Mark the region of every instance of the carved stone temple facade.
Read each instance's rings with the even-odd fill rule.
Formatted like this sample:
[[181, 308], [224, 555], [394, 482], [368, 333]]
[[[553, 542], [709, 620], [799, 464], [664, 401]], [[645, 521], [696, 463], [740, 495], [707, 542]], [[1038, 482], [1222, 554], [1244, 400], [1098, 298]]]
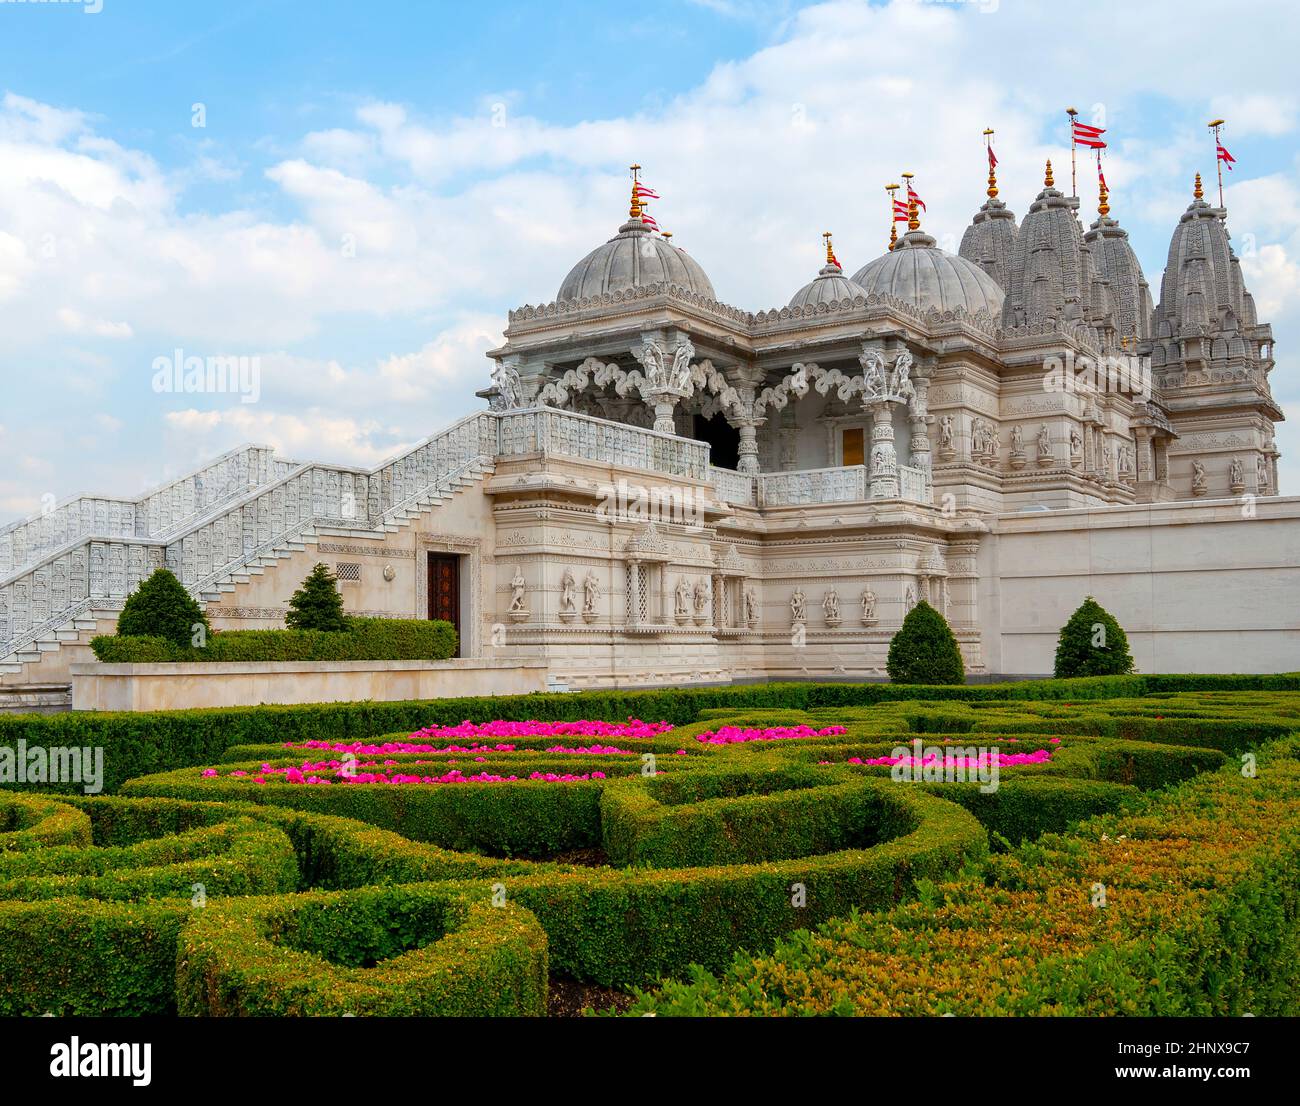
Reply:
[[544, 665], [553, 687], [632, 686], [755, 679], [882, 676], [889, 641], [909, 608], [924, 599], [947, 615], [973, 674], [1050, 673], [1057, 629], [1088, 593], [1121, 618], [1142, 671], [1288, 670], [1300, 655], [1300, 500], [1278, 496], [1272, 331], [1258, 320], [1228, 236], [1227, 213], [1196, 194], [1174, 231], [1157, 302], [1106, 200], [1086, 231], [1075, 200], [1054, 187], [1049, 169], [1045, 185], [1019, 223], [991, 185], [955, 256], [941, 251], [915, 218], [890, 250], [848, 275], [827, 246], [827, 264], [782, 307], [754, 313], [721, 303], [701, 264], [632, 212], [615, 234], [574, 266], [553, 302], [511, 311], [482, 410], [374, 470], [290, 460], [250, 445], [139, 499], [77, 499], [0, 531], [0, 681], [23, 685], [62, 680], [92, 633], [108, 629], [133, 585], [157, 565], [171, 565], [221, 628], [279, 625], [287, 598], [318, 559], [336, 567], [349, 610], [406, 617], [448, 617], [460, 626], [462, 657]]

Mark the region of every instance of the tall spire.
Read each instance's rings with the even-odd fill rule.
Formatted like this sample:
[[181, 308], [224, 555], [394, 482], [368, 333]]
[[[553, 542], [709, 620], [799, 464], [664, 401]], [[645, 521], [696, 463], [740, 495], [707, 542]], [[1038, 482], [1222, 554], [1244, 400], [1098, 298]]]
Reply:
[[897, 233], [896, 229], [898, 220], [897, 202], [894, 194], [901, 186], [896, 183], [892, 183], [885, 186], [890, 201], [891, 221], [890, 237], [887, 248], [892, 251], [897, 243]]

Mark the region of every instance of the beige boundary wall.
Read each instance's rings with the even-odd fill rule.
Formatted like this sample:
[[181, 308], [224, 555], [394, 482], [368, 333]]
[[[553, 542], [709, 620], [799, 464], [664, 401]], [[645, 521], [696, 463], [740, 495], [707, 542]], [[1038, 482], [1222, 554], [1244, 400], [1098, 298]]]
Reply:
[[1138, 670], [1147, 673], [1264, 673], [1300, 670], [1300, 496], [1227, 499], [1002, 515], [992, 520], [979, 551], [981, 625], [987, 671], [1008, 675], [1051, 674], [1058, 630], [1087, 594], [1095, 597], [1126, 629]]
[[465, 696], [521, 694], [547, 690], [545, 665], [486, 659], [458, 659], [443, 661], [255, 662], [124, 664], [84, 663], [71, 666], [73, 710], [146, 711], [273, 704], [420, 700]]

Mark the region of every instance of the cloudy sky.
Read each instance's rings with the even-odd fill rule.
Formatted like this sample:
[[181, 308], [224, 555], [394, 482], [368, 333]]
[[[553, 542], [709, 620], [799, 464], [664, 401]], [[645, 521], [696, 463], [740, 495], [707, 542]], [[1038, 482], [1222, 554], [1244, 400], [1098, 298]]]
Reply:
[[[1277, 2], [1191, 3], [1029, 0], [800, 4], [742, 0], [654, 3], [465, 4], [128, 0], [24, 4], [0, 1], [0, 451], [0, 521], [37, 510], [45, 496], [138, 492], [244, 440], [272, 444], [291, 457], [372, 464], [474, 408], [509, 307], [550, 301], [570, 265], [613, 232], [626, 213], [627, 165], [635, 160], [662, 197], [653, 214], [706, 268], [721, 299], [751, 310], [780, 304], [817, 271], [825, 228], [850, 272], [881, 252], [889, 228], [883, 184], [909, 168], [930, 208], [925, 227], [951, 250], [984, 196], [983, 128], [996, 127], [1002, 197], [1021, 215], [1040, 187], [1047, 156], [1068, 185], [1067, 104], [1107, 126], [1112, 213], [1130, 230], [1150, 284], [1157, 290], [1171, 229], [1189, 200], [1193, 172], [1215, 175], [1206, 119], [1223, 115], [1237, 167], [1226, 187], [1230, 229], [1262, 318], [1273, 323], [1279, 350], [1272, 386], [1293, 420], [1280, 428], [1284, 491], [1300, 495], [1300, 162], [1296, 148], [1298, 20]], [[181, 355], [258, 357], [260, 394], [195, 395], [156, 390], [156, 361]], [[1085, 212], [1096, 206], [1092, 169], [1080, 170]]]

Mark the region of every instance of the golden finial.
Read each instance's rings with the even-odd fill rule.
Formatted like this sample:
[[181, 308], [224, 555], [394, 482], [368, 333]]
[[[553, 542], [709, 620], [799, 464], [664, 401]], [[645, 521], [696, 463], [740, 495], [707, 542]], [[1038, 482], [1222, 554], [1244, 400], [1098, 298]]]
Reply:
[[1108, 191], [1105, 185], [1104, 176], [1099, 176], [1099, 197], [1098, 212], [1101, 217], [1107, 216], [1110, 209], [1108, 202]]
[[1201, 176], [1199, 172], [1195, 174], [1194, 195], [1194, 199], [1198, 201], [1203, 200], [1203, 190]]
[[629, 218], [634, 219], [640, 219], [642, 212], [642, 208], [637, 191], [638, 175], [641, 166], [635, 163], [629, 167], [632, 176], [631, 199], [629, 214]]
[[825, 242], [826, 256], [826, 263], [829, 265], [838, 265], [833, 252], [832, 243], [832, 232], [828, 231], [822, 235]]
[[995, 170], [995, 160], [991, 148], [991, 138], [995, 132], [992, 128], [986, 128], [983, 133], [986, 138], [986, 148], [989, 155], [989, 167], [987, 196], [991, 199], [995, 199], [998, 193]]
[[900, 174], [906, 182], [908, 200], [907, 204], [908, 218], [907, 224], [909, 232], [920, 229], [918, 210], [915, 198], [915, 193], [911, 184], [914, 174], [907, 172]]
[[897, 239], [897, 222], [895, 206], [895, 193], [901, 186], [896, 183], [892, 183], [885, 186], [890, 202], [890, 213], [891, 225], [890, 236], [888, 244], [888, 248], [891, 252], [896, 245]]
[[673, 232], [663, 231], [661, 233], [663, 238], [671, 244], [671, 239], [673, 236]]
[[1046, 163], [1046, 168], [1044, 184], [1045, 188], [1052, 188], [1054, 184], [1051, 159], [1048, 159]]

